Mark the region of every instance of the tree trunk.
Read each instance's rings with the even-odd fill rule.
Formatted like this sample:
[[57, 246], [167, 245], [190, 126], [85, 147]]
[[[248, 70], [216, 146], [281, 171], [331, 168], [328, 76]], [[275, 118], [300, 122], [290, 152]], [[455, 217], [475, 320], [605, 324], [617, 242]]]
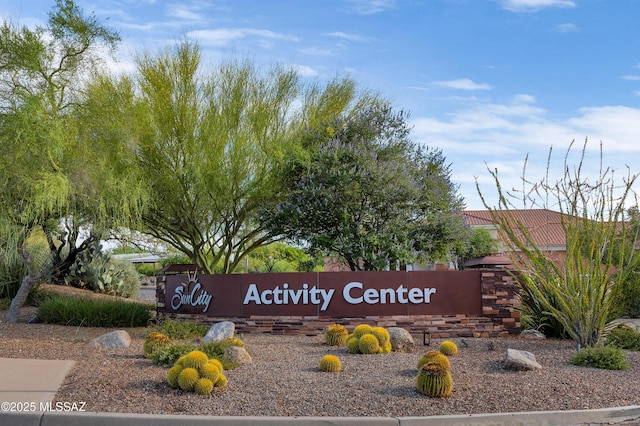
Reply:
[[10, 307], [9, 318], [9, 323], [17, 323], [20, 310], [26, 301], [28, 296], [32, 289], [36, 286], [40, 279], [40, 271], [33, 271], [32, 264], [33, 260], [31, 254], [26, 249], [21, 248], [20, 253], [27, 268], [27, 274], [23, 279], [20, 288], [13, 299]]

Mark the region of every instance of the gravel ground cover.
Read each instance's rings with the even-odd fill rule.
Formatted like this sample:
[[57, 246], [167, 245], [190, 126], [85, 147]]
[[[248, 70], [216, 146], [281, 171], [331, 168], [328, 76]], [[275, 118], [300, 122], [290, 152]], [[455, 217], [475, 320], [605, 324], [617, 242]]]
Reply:
[[[166, 369], [154, 365], [142, 355], [142, 342], [149, 329], [127, 329], [133, 340], [130, 348], [119, 350], [92, 349], [86, 345], [91, 339], [112, 330], [22, 323], [7, 324], [7, 310], [0, 314], [0, 358], [73, 359], [77, 362], [57, 394], [56, 401], [85, 402], [87, 411], [105, 412], [163, 414], [254, 416], [419, 416], [527, 411], [588, 409], [640, 405], [640, 352], [629, 352], [627, 356], [632, 368], [624, 371], [611, 371], [572, 366], [567, 360], [574, 350], [573, 342], [558, 340], [527, 340], [520, 338], [490, 339], [467, 339], [468, 348], [458, 339], [452, 339], [459, 345], [459, 355], [450, 358], [454, 387], [453, 394], [447, 399], [430, 399], [415, 391], [416, 364], [422, 352], [439, 347], [440, 340], [433, 340], [431, 346], [419, 344], [415, 353], [394, 353], [383, 355], [351, 355], [342, 349], [325, 345], [321, 337], [249, 334], [242, 337], [254, 362], [225, 373], [229, 379], [228, 386], [206, 397], [171, 389], [166, 382]], [[503, 369], [504, 352], [508, 347], [533, 352], [544, 369], [531, 372], [514, 372]], [[342, 361], [343, 371], [339, 373], [323, 373], [318, 370], [319, 359], [326, 354], [336, 354]]]

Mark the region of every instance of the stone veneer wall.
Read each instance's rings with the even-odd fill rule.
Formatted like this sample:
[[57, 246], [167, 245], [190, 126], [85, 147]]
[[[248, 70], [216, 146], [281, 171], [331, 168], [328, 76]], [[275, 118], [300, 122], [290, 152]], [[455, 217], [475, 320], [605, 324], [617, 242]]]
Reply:
[[340, 323], [351, 329], [362, 322], [385, 327], [401, 327], [409, 331], [412, 335], [424, 337], [423, 333], [429, 334], [432, 338], [469, 337], [496, 337], [516, 334], [520, 334], [520, 313], [518, 309], [519, 297], [519, 286], [514, 277], [507, 271], [500, 269], [486, 269], [481, 271], [482, 305], [483, 316], [451, 315], [375, 316], [338, 318], [319, 316], [307, 317], [281, 316], [224, 317], [208, 317], [204, 315], [182, 314], [166, 314], [165, 309], [165, 277], [158, 277], [156, 291], [158, 319], [162, 319], [167, 317], [188, 319], [202, 323], [212, 323], [222, 321], [231, 321], [235, 323], [237, 333], [259, 333], [320, 335], [329, 324]]

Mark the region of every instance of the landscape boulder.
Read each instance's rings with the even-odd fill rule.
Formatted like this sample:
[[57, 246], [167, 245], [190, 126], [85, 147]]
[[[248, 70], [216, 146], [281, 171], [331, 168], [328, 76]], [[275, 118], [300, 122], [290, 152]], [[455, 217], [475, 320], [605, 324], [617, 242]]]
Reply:
[[88, 344], [92, 347], [99, 348], [113, 349], [126, 348], [130, 346], [131, 340], [130, 335], [126, 331], [122, 330], [118, 330], [101, 335], [93, 340]]
[[535, 356], [530, 352], [513, 349], [509, 348], [506, 352], [505, 364], [505, 368], [510, 369], [523, 371], [541, 369], [542, 367], [536, 360]]
[[217, 323], [210, 327], [206, 335], [204, 336], [203, 341], [204, 343], [215, 342], [219, 342], [228, 338], [233, 338], [235, 331], [235, 323], [228, 321], [223, 321]]
[[546, 339], [546, 336], [541, 332], [537, 330], [527, 329], [529, 330], [524, 330], [520, 333], [521, 337], [525, 338], [526, 339], [539, 340]]
[[250, 355], [243, 347], [234, 346], [226, 349], [225, 350], [224, 354], [231, 364], [236, 365], [241, 365], [245, 364], [252, 363], [252, 359]]
[[397, 352], [415, 352], [415, 342], [413, 338], [410, 333], [406, 330], [402, 328], [398, 327], [388, 327], [387, 330], [390, 336], [390, 340], [392, 347], [392, 351]]

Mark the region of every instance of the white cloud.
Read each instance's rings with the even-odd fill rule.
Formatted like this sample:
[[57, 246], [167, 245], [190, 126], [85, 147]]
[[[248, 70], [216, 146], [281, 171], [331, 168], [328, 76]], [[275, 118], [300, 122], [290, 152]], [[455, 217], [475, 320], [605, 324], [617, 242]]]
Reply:
[[344, 39], [349, 41], [362, 42], [368, 41], [368, 38], [355, 34], [351, 34], [339, 31], [335, 31], [337, 32], [326, 33], [326, 35], [333, 37]]
[[302, 76], [305, 77], [313, 77], [318, 75], [319, 73], [314, 68], [304, 65], [294, 64], [290, 66]]
[[579, 27], [572, 23], [566, 23], [558, 25], [555, 28], [557, 32], [564, 33], [571, 33], [580, 32], [581, 30]]
[[188, 32], [187, 36], [197, 40], [204, 45], [224, 46], [236, 40], [251, 37], [255, 37], [264, 40], [274, 40], [297, 41], [298, 39], [294, 36], [274, 32], [269, 30], [265, 30], [249, 28], [218, 28], [220, 29], [198, 30]]
[[497, 0], [503, 8], [512, 12], [520, 13], [521, 12], [536, 12], [542, 9], [555, 7], [556, 8], [571, 8], [576, 6], [576, 2], [572, 0]]
[[458, 80], [440, 81], [433, 83], [437, 86], [448, 88], [463, 90], [490, 90], [491, 86], [487, 84], [480, 84], [476, 83], [469, 79], [456, 79]]
[[355, 13], [365, 15], [374, 14], [386, 11], [395, 7], [395, 0], [345, 0], [352, 5], [352, 8]]
[[[570, 165], [577, 165], [585, 138], [588, 138], [583, 169], [586, 176], [596, 176], [599, 170], [600, 152], [602, 147], [603, 165], [615, 169], [618, 173], [626, 173], [626, 165], [632, 166], [632, 172], [640, 172], [633, 162], [640, 152], [640, 109], [621, 106], [608, 106], [581, 108], [571, 117], [563, 119], [552, 119], [546, 110], [536, 105], [534, 96], [519, 94], [507, 103], [477, 103], [442, 117], [416, 117], [411, 120], [413, 139], [428, 146], [441, 149], [447, 160], [452, 163], [452, 180], [460, 185], [460, 191], [470, 209], [483, 209], [482, 204], [476, 190], [476, 179], [483, 195], [488, 198], [489, 205], [495, 205], [496, 186], [487, 169], [497, 169], [502, 187], [506, 190], [521, 189], [524, 160], [528, 156], [527, 177], [536, 181], [542, 180], [548, 172], [551, 181], [558, 180], [563, 172], [562, 164], [567, 148], [575, 141], [569, 160]], [[553, 146], [551, 162], [547, 171], [548, 154]]]
[[640, 76], [638, 75], [626, 75], [621, 78], [625, 80], [636, 81], [640, 81]]
[[305, 55], [316, 56], [331, 56], [335, 55], [335, 52], [330, 49], [323, 49], [315, 47], [310, 47], [308, 48], [304, 48], [298, 49], [299, 52], [305, 54]]
[[202, 14], [198, 12], [197, 8], [192, 5], [183, 4], [179, 4], [175, 3], [167, 6], [167, 16], [173, 18], [177, 18], [183, 20], [194, 22], [204, 22], [206, 19]]

